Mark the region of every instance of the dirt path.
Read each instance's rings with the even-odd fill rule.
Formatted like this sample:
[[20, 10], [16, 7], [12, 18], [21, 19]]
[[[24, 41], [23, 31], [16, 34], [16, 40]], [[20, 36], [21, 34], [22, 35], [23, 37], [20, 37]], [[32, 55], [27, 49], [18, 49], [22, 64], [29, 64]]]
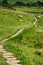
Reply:
[[[22, 65], [17, 63], [21, 62], [19, 61], [21, 60], [17, 60], [16, 57], [14, 57], [12, 53], [7, 51], [5, 50], [7, 49], [4, 49], [2, 44], [0, 46], [0, 52], [4, 53], [3, 54], [4, 59], [5, 58], [7, 63], [11, 65]], [[2, 43], [8, 40], [15, 37], [21, 33], [24, 29], [20, 29], [18, 32], [8, 38], [4, 39], [1, 41], [0, 42], [1, 43]]]
[[17, 63], [21, 62], [20, 61], [16, 59], [16, 56], [15, 58], [11, 52], [7, 52], [4, 48], [3, 50], [3, 46], [1, 44], [0, 46], [0, 52], [4, 53], [3, 54], [4, 59], [5, 58], [7, 63], [11, 65], [22, 65]]
[[36, 28], [38, 24], [37, 19], [38, 18], [34, 17], [35, 21], [33, 23]]
[[1, 41], [0, 40], [0, 44], [10, 39], [15, 37], [21, 33], [24, 29], [23, 28], [21, 29], [16, 33], [9, 37], [4, 39]]
[[41, 49], [37, 49], [37, 51], [43, 52], [43, 48]]

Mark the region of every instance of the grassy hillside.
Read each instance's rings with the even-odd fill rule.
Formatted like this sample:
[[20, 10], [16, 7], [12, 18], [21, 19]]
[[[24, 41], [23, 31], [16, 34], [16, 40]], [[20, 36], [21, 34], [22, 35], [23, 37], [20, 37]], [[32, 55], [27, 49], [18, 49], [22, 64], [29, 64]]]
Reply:
[[[25, 30], [22, 34], [17, 37], [10, 40], [4, 43], [4, 48], [8, 51], [12, 52], [14, 55], [14, 56], [18, 57], [16, 58], [21, 60], [21, 64], [24, 65], [43, 65], [43, 48], [42, 50], [43, 46], [43, 39], [42, 41], [43, 37], [43, 33], [38, 33], [40, 32], [37, 33], [34, 28], [30, 28], [30, 29]], [[22, 35], [22, 39], [20, 39], [21, 37]]]
[[[2, 40], [2, 39], [10, 36], [11, 35], [16, 33], [20, 28], [24, 28], [24, 31], [16, 37], [9, 40], [3, 43], [2, 42], [3, 48], [4, 48], [8, 51], [12, 52], [14, 55], [15, 57], [16, 55], [17, 59], [21, 60], [21, 64], [24, 65], [43, 65], [43, 14], [38, 13], [40, 14], [37, 14], [33, 13], [35, 14], [31, 13], [27, 13], [25, 8], [20, 9], [22, 8], [17, 8], [17, 10], [12, 10], [7, 8], [1, 7], [0, 8], [0, 40]], [[36, 21], [37, 18], [37, 21], [35, 25], [34, 24], [35, 20]], [[37, 10], [38, 12], [42, 12], [40, 8], [40, 11]], [[33, 10], [34, 11], [36, 12], [36, 10]], [[36, 28], [35, 26], [36, 24]], [[27, 9], [28, 11], [28, 8]], [[31, 8], [30, 9], [31, 11]]]
[[[30, 13], [30, 16], [26, 15], [28, 14], [24, 14], [20, 13], [22, 14], [15, 12], [17, 11], [9, 10], [11, 9], [7, 9], [3, 8], [5, 9], [1, 8], [0, 9], [0, 40], [13, 34], [22, 27], [26, 27], [25, 26], [29, 27], [30, 26], [29, 22], [32, 22], [34, 19], [32, 15]], [[22, 18], [20, 18], [20, 15], [22, 15]], [[4, 14], [4, 18], [3, 16]], [[25, 18], [25, 19], [24, 20], [24, 18]]]
[[[24, 65], [43, 65], [43, 31], [41, 31], [42, 27], [43, 29], [43, 23], [42, 25], [43, 21], [42, 23], [43, 19], [42, 21], [43, 17], [43, 16], [39, 15], [41, 16], [40, 23], [38, 19], [38, 27], [36, 29], [33, 25], [33, 27], [31, 26], [30, 28], [26, 28], [25, 26], [25, 28], [23, 32], [24, 33], [22, 33], [16, 37], [12, 39], [11, 39], [3, 44], [5, 49], [8, 51], [12, 52], [14, 55], [14, 56], [18, 57], [16, 58], [21, 60], [21, 64]], [[38, 15], [35, 16], [38, 17]], [[39, 29], [40, 31], [37, 30]], [[41, 29], [39, 28], [41, 27]], [[39, 26], [40, 26], [40, 27], [39, 27]]]

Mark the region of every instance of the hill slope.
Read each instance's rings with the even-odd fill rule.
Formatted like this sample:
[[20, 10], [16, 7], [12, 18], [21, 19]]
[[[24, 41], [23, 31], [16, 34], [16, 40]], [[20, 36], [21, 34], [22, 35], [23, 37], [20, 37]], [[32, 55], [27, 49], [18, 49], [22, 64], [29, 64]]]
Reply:
[[24, 28], [24, 31], [20, 34], [14, 38], [10, 39], [7, 41], [2, 43], [4, 49], [6, 49], [8, 51], [13, 53], [13, 55], [17, 57], [17, 59], [21, 60], [21, 64], [24, 65], [43, 65], [43, 14], [34, 14], [36, 13], [32, 14], [34, 13], [29, 13], [25, 12], [25, 8], [23, 12], [22, 10], [24, 9], [21, 10], [20, 8], [17, 8], [16, 12], [15, 10], [13, 10], [6, 8], [2, 8], [4, 7], [0, 8], [0, 39], [1, 41], [4, 37], [5, 39], [10, 37], [11, 35], [16, 33], [19, 29]]

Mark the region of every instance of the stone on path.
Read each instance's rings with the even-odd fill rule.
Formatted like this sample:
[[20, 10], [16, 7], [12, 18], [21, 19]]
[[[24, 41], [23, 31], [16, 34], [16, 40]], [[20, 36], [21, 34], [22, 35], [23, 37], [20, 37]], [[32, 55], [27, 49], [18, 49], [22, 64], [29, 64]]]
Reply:
[[[1, 41], [0, 42], [1, 46], [0, 44], [0, 52], [4, 53], [3, 54], [4, 59], [5, 58], [7, 63], [11, 65], [22, 65], [17, 63], [21, 62], [15, 58], [11, 52], [6, 51], [6, 49], [3, 49], [3, 45], [1, 43], [5, 42], [10, 39], [15, 37], [21, 33], [24, 29], [20, 29], [16, 34], [14, 34], [8, 38], [6, 38]], [[22, 17], [22, 15], [19, 16]]]
[[0, 52], [4, 53], [3, 54], [4, 59], [5, 58], [7, 63], [11, 65], [22, 65], [17, 63], [21, 62], [19, 61], [21, 60], [17, 60], [16, 57], [14, 57], [12, 53], [7, 51], [5, 50], [7, 49], [3, 49], [3, 45], [0, 45]]
[[19, 18], [22, 18], [24, 16], [20, 15], [19, 14]]

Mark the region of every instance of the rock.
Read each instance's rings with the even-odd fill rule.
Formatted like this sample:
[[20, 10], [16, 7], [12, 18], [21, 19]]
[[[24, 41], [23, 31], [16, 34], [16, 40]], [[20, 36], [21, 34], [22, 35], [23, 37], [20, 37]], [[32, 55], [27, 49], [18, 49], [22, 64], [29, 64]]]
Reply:
[[22, 18], [24, 16], [20, 15], [19, 14], [19, 18]]
[[38, 16], [38, 18], [41, 18], [41, 16]]
[[21, 19], [18, 20], [21, 22], [23, 22], [23, 20]]

